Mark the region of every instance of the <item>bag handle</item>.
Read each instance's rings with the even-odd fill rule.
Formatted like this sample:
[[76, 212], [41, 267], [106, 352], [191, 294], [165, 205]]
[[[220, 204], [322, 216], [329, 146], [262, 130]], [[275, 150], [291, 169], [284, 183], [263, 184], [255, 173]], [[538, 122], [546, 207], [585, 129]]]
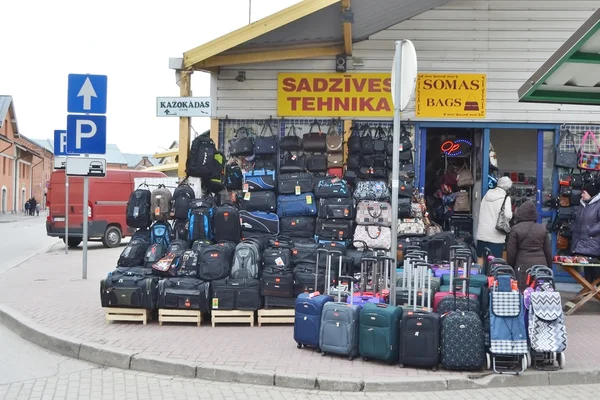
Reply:
[[505, 209], [505, 204], [508, 197], [509, 196], [508, 193], [507, 193], [503, 201], [503, 203], [501, 207], [500, 212], [503, 212]]
[[380, 203], [379, 212], [379, 214], [375, 215], [371, 213], [372, 208], [374, 211], [375, 207], [369, 207], [367, 204], [367, 210], [369, 215], [373, 218], [378, 219], [383, 214], [383, 210]]
[[271, 136], [275, 136], [274, 131], [273, 133], [273, 128], [271, 120], [265, 121], [262, 125], [261, 131], [259, 136], [265, 136], [264, 134], [268, 128], [270, 135]]
[[587, 139], [590, 135], [594, 142], [597, 148], [597, 152], [600, 153], [600, 146], [596, 138], [594, 133], [591, 131], [587, 131], [584, 136], [581, 142], [580, 149], [580, 151], [583, 151], [584, 146]]
[[561, 135], [557, 144], [556, 147], [557, 151], [559, 149], [561, 144], [564, 142], [570, 141], [575, 149], [575, 144], [573, 136], [569, 130], [565, 129], [561, 134]]
[[328, 130], [326, 134], [328, 136], [341, 136], [337, 128], [338, 128], [338, 120], [333, 119], [329, 124], [328, 126]]
[[289, 129], [285, 136], [293, 136], [298, 137], [296, 133], [296, 128], [295, 124], [292, 123], [292, 124]]
[[[314, 134], [314, 133], [318, 134], [322, 134], [321, 126], [318, 120], [315, 119], [310, 125], [308, 134]], [[313, 129], [315, 126], [319, 129], [317, 131], [313, 131]]]
[[250, 133], [248, 128], [246, 127], [241, 127], [237, 129], [234, 137], [232, 138], [234, 139], [238, 139], [240, 134], [243, 133], [245, 137], [250, 137]]
[[372, 139], [372, 127], [368, 126], [370, 125], [365, 125], [362, 132], [361, 137], [368, 137]]
[[377, 227], [378, 231], [377, 235], [373, 237], [370, 232], [368, 228], [370, 227], [366, 226], [365, 227], [365, 231], [366, 231], [368, 236], [372, 239], [378, 239], [380, 236], [382, 232], [383, 231], [379, 228], [381, 227]]

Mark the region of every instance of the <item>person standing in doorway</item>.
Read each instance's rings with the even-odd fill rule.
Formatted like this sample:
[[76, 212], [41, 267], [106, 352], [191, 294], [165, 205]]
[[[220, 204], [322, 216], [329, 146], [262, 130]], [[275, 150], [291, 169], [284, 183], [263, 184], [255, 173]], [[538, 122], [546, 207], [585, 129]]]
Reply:
[[[595, 258], [600, 257], [600, 186], [596, 183], [591, 182], [585, 185], [582, 191], [582, 197], [574, 219], [572, 230], [572, 236], [571, 251], [573, 255], [578, 256], [594, 257]], [[590, 282], [594, 281], [597, 277], [597, 273], [596, 268], [590, 267], [584, 267], [585, 278]]]
[[503, 205], [506, 217], [510, 220], [513, 216], [511, 199], [508, 193], [513, 183], [509, 177], [503, 176], [498, 181], [496, 188], [488, 190], [481, 202], [479, 214], [477, 233], [477, 254], [480, 264], [483, 262], [483, 256], [485, 248], [489, 248], [493, 256], [497, 258], [501, 258], [504, 250], [506, 239], [506, 234], [496, 229], [497, 220]]

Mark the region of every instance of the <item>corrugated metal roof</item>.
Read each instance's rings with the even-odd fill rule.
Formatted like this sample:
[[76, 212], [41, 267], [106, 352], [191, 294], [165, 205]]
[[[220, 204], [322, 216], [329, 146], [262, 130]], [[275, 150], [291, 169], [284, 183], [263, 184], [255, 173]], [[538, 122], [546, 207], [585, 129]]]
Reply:
[[13, 120], [11, 121], [13, 125], [13, 130], [16, 137], [19, 137], [19, 133], [16, 114], [14, 108], [14, 104], [12, 96], [6, 95], [0, 95], [0, 128], [2, 128], [8, 112], [10, 109], [12, 112]]
[[142, 154], [122, 153], [124, 157], [128, 160], [128, 167], [133, 168], [135, 167], [142, 161], [143, 157], [147, 157], [149, 162], [154, 166], [159, 164], [159, 160], [151, 156], [153, 155]]
[[[338, 3], [325, 8], [282, 27], [276, 29], [246, 43], [236, 47], [230, 50], [242, 50], [273, 45], [295, 45], [325, 43], [343, 43], [343, 35], [341, 13], [341, 5]], [[431, 9], [446, 4], [451, 0], [351, 0], [351, 8], [354, 15], [354, 22], [352, 26], [352, 34], [354, 42], [365, 40], [374, 34]]]

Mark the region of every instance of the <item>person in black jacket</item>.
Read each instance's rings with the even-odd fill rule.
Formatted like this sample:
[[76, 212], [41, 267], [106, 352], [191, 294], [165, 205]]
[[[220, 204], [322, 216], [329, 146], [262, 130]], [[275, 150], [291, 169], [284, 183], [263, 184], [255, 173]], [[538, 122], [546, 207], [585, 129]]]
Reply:
[[[574, 255], [600, 258], [600, 186], [594, 182], [590, 182], [583, 187], [580, 205], [576, 211], [572, 229], [572, 234], [571, 251]], [[592, 281], [596, 279], [596, 268], [585, 268], [585, 276], [588, 281]]]

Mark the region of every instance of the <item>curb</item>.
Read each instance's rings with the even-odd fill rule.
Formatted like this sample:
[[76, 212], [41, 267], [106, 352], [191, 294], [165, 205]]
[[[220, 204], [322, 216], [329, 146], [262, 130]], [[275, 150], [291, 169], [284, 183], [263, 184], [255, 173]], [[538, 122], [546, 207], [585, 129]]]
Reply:
[[245, 371], [241, 369], [213, 365], [209, 363], [198, 363], [144, 355], [130, 351], [112, 348], [100, 344], [84, 342], [55, 333], [4, 304], [0, 304], [0, 323], [21, 337], [41, 347], [66, 356], [105, 366], [166, 375], [172, 375], [207, 380], [298, 389], [344, 392], [418, 392], [496, 388], [501, 387], [517, 387], [559, 385], [595, 384], [600, 383], [600, 369], [564, 370], [550, 372], [531, 370], [520, 376], [492, 374], [486, 373], [461, 376], [420, 376], [395, 379], [367, 380], [255, 371]]

